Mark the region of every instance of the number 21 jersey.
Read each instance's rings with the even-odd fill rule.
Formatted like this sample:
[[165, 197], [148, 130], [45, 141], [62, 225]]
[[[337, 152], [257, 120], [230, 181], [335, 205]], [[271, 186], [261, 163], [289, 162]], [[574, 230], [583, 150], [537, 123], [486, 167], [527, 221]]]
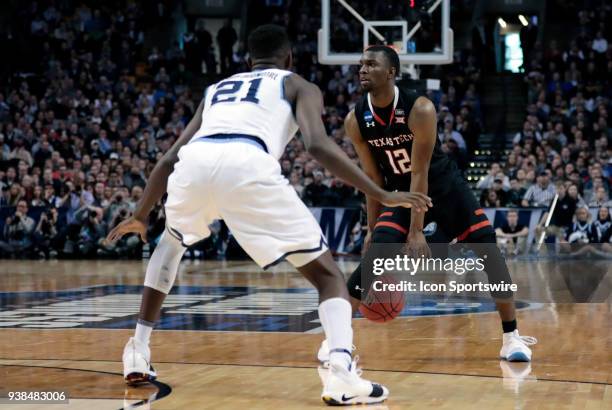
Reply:
[[[385, 189], [390, 190], [409, 191], [411, 180], [411, 165], [412, 145], [414, 136], [408, 125], [408, 118], [415, 101], [419, 96], [416, 92], [403, 90], [395, 86], [395, 98], [391, 105], [385, 108], [373, 107], [369, 98], [369, 94], [365, 94], [357, 103], [355, 107], [355, 114], [362, 137], [366, 141], [373, 156], [385, 180]], [[441, 150], [441, 144], [436, 136], [436, 143], [431, 157], [428, 178], [429, 196], [439, 196], [445, 194], [449, 189], [454, 177], [459, 176], [455, 163]]]
[[277, 159], [281, 157], [287, 144], [294, 136], [298, 129], [291, 104], [285, 99], [284, 88], [284, 80], [292, 72], [278, 69], [268, 69], [236, 74], [207, 88], [201, 127], [196, 133], [194, 138], [219, 134], [241, 134], [257, 137], [264, 142], [269, 153]]

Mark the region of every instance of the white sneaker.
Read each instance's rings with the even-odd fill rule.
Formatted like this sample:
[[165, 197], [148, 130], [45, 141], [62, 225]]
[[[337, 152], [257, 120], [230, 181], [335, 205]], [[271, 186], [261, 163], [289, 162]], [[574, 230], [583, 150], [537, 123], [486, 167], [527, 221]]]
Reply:
[[358, 357], [356, 357], [349, 369], [335, 363], [329, 364], [329, 373], [325, 381], [325, 385], [321, 396], [323, 401], [329, 405], [373, 404], [382, 402], [388, 398], [389, 391], [386, 387], [361, 378], [361, 369], [357, 368]]
[[531, 349], [528, 347], [537, 343], [537, 339], [530, 336], [520, 336], [516, 328], [513, 332], [503, 333], [503, 344], [500, 353], [500, 358], [512, 362], [527, 362], [531, 361], [532, 353]]
[[132, 385], [149, 382], [155, 380], [157, 375], [154, 369], [150, 363], [150, 351], [149, 347], [131, 337], [125, 346], [123, 354], [123, 365], [124, 369], [123, 374], [127, 384]]

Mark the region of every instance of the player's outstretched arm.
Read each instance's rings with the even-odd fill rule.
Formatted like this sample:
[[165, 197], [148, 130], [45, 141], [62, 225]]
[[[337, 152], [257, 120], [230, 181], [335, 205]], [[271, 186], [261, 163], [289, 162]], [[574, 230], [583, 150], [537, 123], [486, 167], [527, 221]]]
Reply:
[[172, 173], [174, 165], [178, 160], [178, 152], [180, 148], [190, 141], [201, 125], [204, 103], [203, 99], [193, 117], [183, 131], [181, 135], [173, 145], [156, 164], [148, 179], [141, 199], [138, 203], [132, 217], [124, 221], [115, 227], [107, 236], [106, 240], [112, 243], [128, 233], [137, 233], [145, 243], [146, 241], [146, 235], [148, 216], [155, 204], [161, 199], [167, 188], [168, 177]]
[[[377, 165], [373, 156], [370, 151], [366, 141], [362, 137], [355, 114], [354, 110], [351, 110], [345, 119], [344, 123], [345, 131], [351, 140], [359, 158], [362, 168], [368, 177], [374, 181], [378, 186], [382, 187], [384, 182], [383, 177]], [[381, 203], [369, 196], [366, 196], [368, 231], [372, 233], [378, 217], [381, 211]]]
[[338, 177], [360, 190], [367, 195], [388, 206], [403, 206], [425, 211], [431, 203], [429, 198], [424, 194], [385, 191], [373, 181], [357, 166], [351, 160], [327, 135], [321, 117], [323, 110], [322, 94], [316, 86], [296, 75], [292, 75], [286, 80], [285, 87], [288, 98], [296, 103], [296, 112], [297, 122], [301, 130], [307, 150], [316, 160]]
[[[419, 97], [415, 102], [409, 116], [408, 125], [414, 136], [411, 155], [411, 179], [410, 192], [428, 194], [428, 175], [431, 157], [435, 146], [437, 135], [437, 120], [435, 107], [431, 101], [424, 97]], [[423, 235], [424, 215], [416, 213], [411, 213], [410, 229], [407, 242], [410, 249], [420, 256], [422, 254], [428, 255], [430, 252]]]

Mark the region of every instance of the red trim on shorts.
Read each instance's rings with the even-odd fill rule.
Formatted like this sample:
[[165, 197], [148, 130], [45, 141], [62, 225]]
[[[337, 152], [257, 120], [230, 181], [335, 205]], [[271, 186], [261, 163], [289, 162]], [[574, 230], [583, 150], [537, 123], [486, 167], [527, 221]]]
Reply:
[[469, 227], [467, 230], [457, 237], [457, 241], [461, 241], [467, 238], [468, 235], [478, 230], [491, 225], [488, 219], [484, 221], [482, 221]]
[[393, 212], [387, 211], [389, 212], [384, 212], [379, 215], [379, 219], [380, 218], [388, 216], [393, 216]]
[[397, 230], [404, 234], [407, 234], [408, 232], [405, 228], [398, 224], [393, 222], [385, 221], [380, 221], [376, 223], [375, 228], [380, 227], [389, 227]]
[[478, 209], [474, 211], [475, 215], [480, 216], [480, 215], [484, 215], [485, 213], [483, 209]]

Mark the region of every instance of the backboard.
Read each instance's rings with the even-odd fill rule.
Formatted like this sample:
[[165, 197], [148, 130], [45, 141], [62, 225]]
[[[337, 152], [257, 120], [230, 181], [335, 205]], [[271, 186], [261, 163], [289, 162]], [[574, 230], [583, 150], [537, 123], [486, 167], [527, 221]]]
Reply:
[[397, 49], [402, 65], [423, 64], [437, 65], [451, 63], [453, 59], [453, 33], [450, 27], [450, 0], [388, 0], [379, 2], [359, 0], [321, 0], [321, 28], [318, 34], [318, 59], [321, 64], [357, 64], [364, 49], [373, 44], [381, 44], [392, 45]]

